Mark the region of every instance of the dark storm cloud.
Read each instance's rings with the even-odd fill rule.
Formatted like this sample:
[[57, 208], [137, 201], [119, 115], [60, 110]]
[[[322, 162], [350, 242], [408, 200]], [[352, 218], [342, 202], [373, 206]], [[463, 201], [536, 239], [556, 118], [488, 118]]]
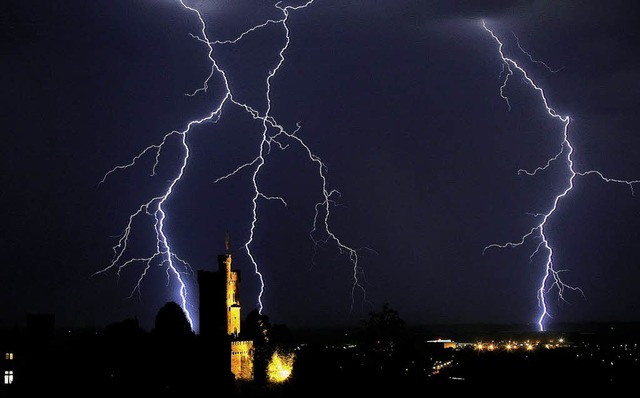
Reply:
[[28, 25], [20, 7], [16, 4], [12, 2], [2, 2], [0, 5], [0, 52], [9, 52], [21, 44], [27, 43], [35, 39], [32, 28], [33, 27]]

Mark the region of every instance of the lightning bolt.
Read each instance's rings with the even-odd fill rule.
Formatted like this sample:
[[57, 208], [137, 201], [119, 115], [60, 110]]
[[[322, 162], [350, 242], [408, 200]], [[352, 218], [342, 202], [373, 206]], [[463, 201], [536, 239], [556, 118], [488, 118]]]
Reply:
[[[150, 268], [155, 264], [163, 267], [167, 275], [167, 283], [173, 280], [177, 281], [181, 305], [193, 330], [193, 317], [190, 312], [187, 284], [187, 276], [193, 276], [193, 271], [188, 263], [177, 256], [170, 244], [167, 222], [167, 202], [187, 171], [191, 146], [189, 139], [194, 127], [209, 122], [216, 123], [222, 116], [223, 110], [229, 107], [237, 107], [245, 112], [247, 116], [260, 122], [262, 126], [256, 156], [252, 159], [212, 182], [217, 183], [238, 175], [242, 170], [250, 169], [253, 192], [249, 238], [243, 246], [253, 267], [260, 284], [260, 290], [257, 300], [261, 314], [264, 306], [262, 300], [265, 287], [264, 277], [251, 248], [255, 237], [255, 229], [259, 219], [258, 206], [259, 200], [278, 201], [287, 206], [285, 198], [265, 194], [257, 179], [268, 164], [268, 157], [273, 147], [284, 151], [292, 145], [302, 151], [315, 166], [321, 181], [321, 199], [315, 206], [315, 213], [309, 235], [315, 248], [328, 243], [334, 243], [341, 254], [347, 254], [353, 266], [353, 282], [351, 290], [351, 310], [353, 307], [356, 293], [360, 291], [364, 302], [367, 294], [362, 283], [363, 271], [359, 263], [359, 250], [346, 245], [330, 228], [331, 209], [341, 192], [330, 188], [326, 176], [327, 166], [297, 134], [301, 127], [298, 123], [294, 131], [288, 131], [271, 115], [272, 103], [271, 97], [272, 81], [285, 61], [285, 54], [291, 42], [289, 18], [292, 13], [310, 6], [314, 0], [309, 0], [298, 6], [283, 6], [281, 1], [275, 4], [280, 13], [280, 18], [267, 20], [246, 30], [233, 39], [211, 40], [207, 34], [207, 25], [200, 11], [183, 0], [177, 0], [182, 7], [197, 18], [199, 25], [199, 34], [189, 34], [206, 47], [210, 70], [201, 87], [186, 95], [193, 96], [209, 91], [212, 78], [219, 77], [221, 81], [219, 98], [207, 116], [187, 122], [184, 130], [167, 132], [158, 143], [147, 146], [127, 163], [113, 168], [106, 173], [100, 183], [104, 183], [113, 173], [134, 167], [143, 158], [154, 154], [155, 160], [150, 175], [155, 178], [163, 152], [170, 142], [177, 139], [183, 152], [180, 158], [180, 164], [161, 192], [142, 204], [130, 216], [122, 234], [113, 249], [114, 255], [110, 264], [93, 275], [116, 269], [118, 278], [124, 268], [141, 263], [143, 268], [130, 296], [141, 291], [141, 285]], [[234, 94], [227, 72], [220, 65], [215, 56], [215, 47], [235, 45], [246, 37], [257, 33], [268, 26], [279, 26], [283, 33], [283, 43], [278, 52], [278, 60], [266, 76], [266, 89], [264, 96], [266, 107], [262, 110], [238, 100]], [[137, 220], [142, 217], [148, 217], [154, 228], [155, 252], [143, 257], [129, 256], [131, 235]]]
[[[572, 156], [575, 150], [569, 138], [570, 117], [556, 112], [549, 104], [544, 91], [529, 75], [524, 68], [513, 59], [505, 55], [502, 41], [486, 24], [483, 19], [482, 26], [490, 35], [497, 45], [498, 53], [503, 64], [501, 75], [504, 75], [500, 89], [500, 95], [511, 109], [509, 100], [504, 91], [509, 82], [514, 75], [519, 75], [526, 84], [536, 92], [542, 105], [549, 117], [560, 122], [562, 139], [559, 152], [547, 160], [545, 165], [538, 167], [531, 171], [522, 169], [518, 170], [518, 174], [533, 176], [542, 171], [548, 169], [554, 162], [565, 161], [568, 175], [564, 188], [557, 195], [552, 198], [549, 208], [544, 212], [535, 215], [540, 221], [518, 240], [499, 244], [494, 243], [485, 247], [484, 251], [493, 248], [517, 247], [523, 245], [528, 239], [539, 239], [539, 243], [529, 259], [542, 252], [546, 253], [544, 260], [544, 271], [537, 292], [537, 298], [540, 309], [537, 322], [540, 331], [544, 331], [546, 320], [551, 317], [547, 303], [547, 295], [552, 291], [556, 290], [560, 300], [565, 301], [564, 295], [566, 290], [578, 292], [584, 297], [584, 292], [578, 287], [571, 286], [562, 281], [560, 275], [564, 270], [558, 269], [554, 263], [553, 256], [553, 247], [546, 234], [546, 227], [548, 221], [558, 209], [561, 201], [566, 198], [574, 186], [574, 180], [578, 177], [590, 175], [595, 175], [605, 182], [623, 184], [629, 187], [633, 196], [635, 184], [640, 180], [633, 180], [629, 181], [607, 177], [597, 170], [577, 171], [574, 164]], [[518, 47], [532, 62], [541, 63], [540, 61], [535, 61], [517, 42]], [[547, 65], [543, 64], [548, 69], [553, 72]]]
[[554, 69], [549, 66], [544, 62], [533, 58], [533, 56], [522, 47], [519, 40], [518, 36], [513, 32], [512, 33], [513, 35], [517, 45], [521, 52], [526, 55], [531, 62], [534, 63], [542, 65], [548, 70], [553, 73], [555, 73], [560, 71], [565, 68], [563, 67], [555, 69]]

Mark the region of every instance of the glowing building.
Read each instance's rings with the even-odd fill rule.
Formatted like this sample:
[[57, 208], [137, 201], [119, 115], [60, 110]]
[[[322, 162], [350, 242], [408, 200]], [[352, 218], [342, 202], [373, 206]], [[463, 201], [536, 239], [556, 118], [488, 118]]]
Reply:
[[253, 380], [253, 368], [254, 356], [253, 341], [240, 339], [241, 310], [239, 297], [240, 275], [239, 270], [232, 270], [232, 257], [229, 251], [229, 238], [227, 233], [225, 242], [226, 253], [218, 256], [218, 271], [198, 270], [200, 335], [205, 338], [213, 340], [225, 345], [221, 351], [222, 355], [228, 355], [228, 365], [236, 380]]
[[435, 340], [428, 340], [427, 343], [436, 345], [437, 346], [443, 349], [447, 349], [451, 348], [453, 349], [457, 348], [457, 343], [449, 339], [441, 339], [439, 338]]

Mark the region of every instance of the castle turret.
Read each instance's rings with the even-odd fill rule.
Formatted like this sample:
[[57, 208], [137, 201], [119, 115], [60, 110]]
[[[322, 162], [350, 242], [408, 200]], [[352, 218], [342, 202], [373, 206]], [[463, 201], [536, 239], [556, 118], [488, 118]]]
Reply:
[[229, 251], [229, 233], [225, 237], [225, 245], [226, 253], [218, 255], [218, 272], [198, 270], [198, 278], [200, 301], [200, 335], [206, 338], [212, 338], [219, 341], [231, 341], [230, 349], [231, 370], [237, 379], [251, 379], [253, 375], [253, 341], [239, 341], [241, 318], [241, 309], [239, 297], [240, 271], [232, 269], [232, 257]]

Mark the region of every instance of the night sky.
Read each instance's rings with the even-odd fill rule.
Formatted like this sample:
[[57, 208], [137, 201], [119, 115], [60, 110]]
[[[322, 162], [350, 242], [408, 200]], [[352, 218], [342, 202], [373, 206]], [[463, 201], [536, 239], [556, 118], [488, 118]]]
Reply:
[[[561, 149], [563, 125], [547, 114], [539, 96], [516, 73], [505, 88], [509, 104], [499, 95], [504, 75], [497, 44], [482, 27], [481, 19], [503, 40], [505, 54], [516, 60], [545, 92], [550, 106], [560, 115], [569, 115], [573, 166], [578, 173], [596, 169], [609, 178], [640, 181], [640, 41], [639, 6], [633, 1], [394, 1], [317, 0], [303, 9], [288, 9], [289, 46], [271, 82], [269, 115], [290, 134], [294, 132], [325, 165], [326, 189], [341, 192], [331, 196], [330, 230], [346, 247], [357, 250], [360, 288], [354, 288], [353, 258], [332, 239], [316, 247], [310, 235], [323, 187], [317, 166], [297, 140], [281, 136], [264, 150], [264, 162], [256, 178], [261, 193], [287, 201], [259, 199], [251, 251], [264, 278], [263, 312], [273, 322], [295, 327], [356, 325], [387, 301], [407, 323], [525, 323], [534, 327], [540, 311], [536, 295], [545, 265], [544, 249], [532, 256], [541, 241], [532, 237], [520, 247], [483, 250], [493, 243], [517, 242], [539, 222], [535, 214], [549, 211], [555, 197], [566, 188], [570, 174], [562, 160], [532, 177], [517, 171], [544, 166]], [[207, 44], [192, 37], [201, 33], [198, 15], [172, 0], [10, 1], [0, 2], [1, 188], [0, 327], [24, 324], [27, 313], [54, 312], [58, 326], [99, 326], [136, 316], [144, 328], [151, 328], [158, 309], [168, 301], [179, 301], [179, 284], [164, 262], [154, 261], [136, 290], [145, 265], [135, 261], [121, 270], [110, 267], [116, 245], [132, 214], [150, 199], [163, 194], [180, 169], [184, 153], [175, 134], [164, 144], [154, 176], [155, 151], [144, 154], [127, 170], [118, 169], [100, 184], [107, 171], [129, 163], [149, 145], [160, 145], [166, 133], [186, 130], [189, 122], [209, 116], [226, 93], [218, 72], [198, 94], [211, 70]], [[228, 101], [218, 116], [187, 131], [189, 158], [183, 175], [164, 204], [164, 229], [172, 252], [196, 270], [215, 270], [228, 230], [234, 267], [242, 273], [241, 298], [243, 315], [258, 307], [259, 281], [245, 247], [251, 235], [254, 164], [226, 179], [214, 181], [257, 158], [264, 128], [242, 108]], [[593, 174], [574, 178], [573, 187], [544, 226], [562, 282], [584, 291], [548, 292], [549, 324], [572, 321], [639, 321], [640, 183], [635, 196], [626, 184], [607, 183]], [[277, 65], [286, 39], [284, 25], [271, 23], [233, 44], [213, 44], [215, 61], [226, 73], [234, 98], [264, 114], [267, 109], [267, 78]], [[183, 0], [203, 14], [209, 41], [234, 39], [251, 27], [284, 17], [272, 1]], [[150, 256], [157, 250], [152, 217], [136, 217], [123, 260]], [[197, 285], [195, 275], [184, 273], [188, 305], [197, 329]], [[327, 238], [318, 219], [315, 239]], [[519, 50], [516, 39], [535, 62]]]

